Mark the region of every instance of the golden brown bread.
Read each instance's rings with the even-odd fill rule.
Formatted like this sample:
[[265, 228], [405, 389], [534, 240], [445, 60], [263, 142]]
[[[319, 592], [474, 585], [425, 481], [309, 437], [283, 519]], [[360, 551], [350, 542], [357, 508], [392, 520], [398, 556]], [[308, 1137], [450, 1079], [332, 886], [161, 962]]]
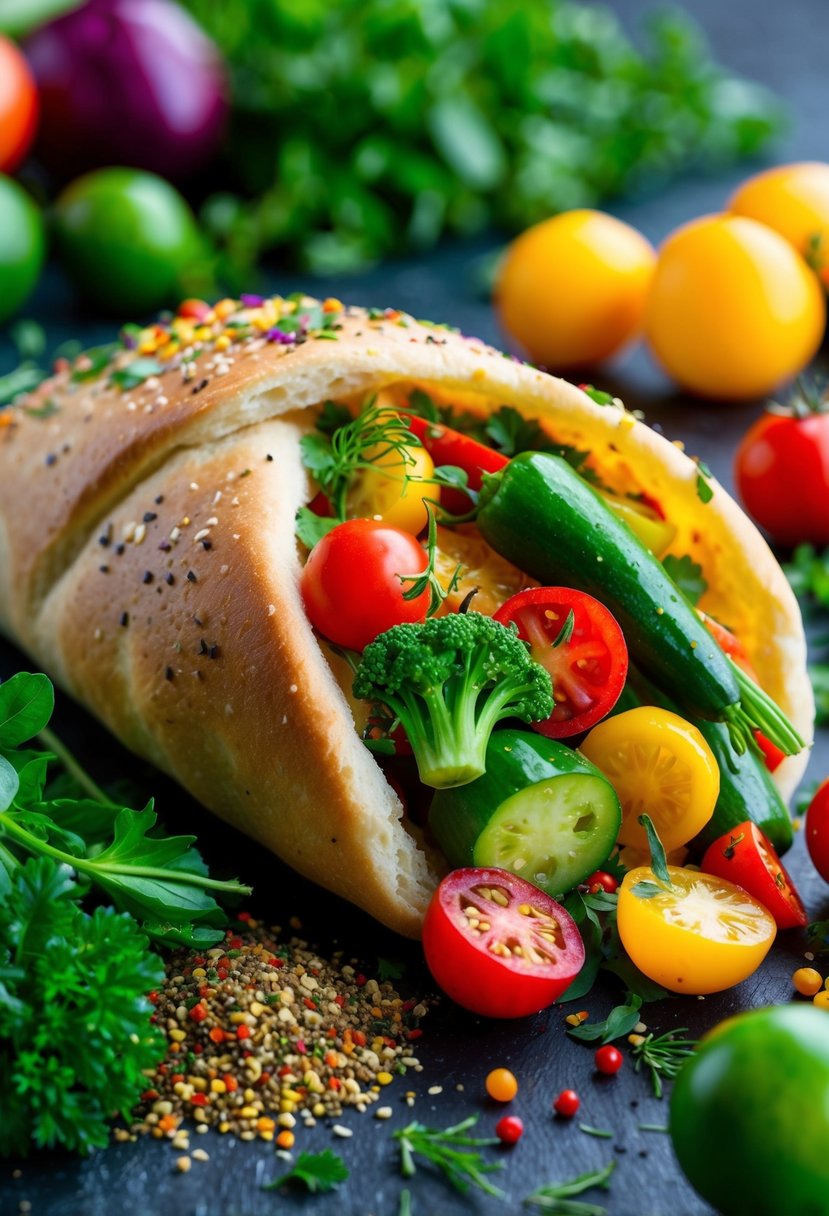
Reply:
[[[178, 779], [200, 802], [265, 845], [310, 878], [351, 900], [403, 933], [416, 935], [435, 880], [434, 868], [400, 819], [400, 803], [355, 732], [351, 711], [304, 615], [297, 587], [300, 564], [292, 521], [310, 491], [299, 457], [299, 438], [313, 425], [314, 409], [328, 398], [359, 400], [387, 386], [421, 386], [440, 398], [484, 411], [506, 402], [542, 422], [559, 441], [591, 450], [591, 461], [612, 486], [654, 494], [679, 530], [672, 549], [700, 560], [710, 587], [701, 606], [735, 628], [765, 684], [806, 737], [811, 737], [813, 710], [799, 610], [780, 568], [756, 530], [719, 486], [707, 505], [698, 498], [696, 464], [621, 408], [598, 406], [580, 390], [472, 340], [396, 313], [328, 312], [328, 330], [297, 344], [278, 331], [279, 314], [312, 309], [312, 304], [274, 301], [229, 318], [251, 323], [235, 330], [207, 320], [203, 350], [187, 325], [177, 352], [168, 333], [144, 333], [143, 351], [160, 345], [164, 370], [127, 390], [110, 382], [111, 368], [87, 383], [64, 371], [9, 414], [0, 432], [0, 628], [133, 749]], [[785, 760], [778, 773], [781, 789], [790, 794], [806, 755]], [[223, 351], [214, 344], [218, 333], [236, 339]], [[129, 365], [137, 354], [124, 350], [113, 366]]]

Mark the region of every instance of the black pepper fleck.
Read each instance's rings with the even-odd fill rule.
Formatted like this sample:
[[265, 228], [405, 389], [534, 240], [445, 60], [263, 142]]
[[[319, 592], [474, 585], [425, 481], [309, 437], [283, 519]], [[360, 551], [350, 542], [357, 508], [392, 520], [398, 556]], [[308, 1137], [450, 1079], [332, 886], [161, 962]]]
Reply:
[[209, 378], [203, 378], [192, 387], [191, 392], [194, 395], [200, 392], [207, 386], [209, 382]]
[[267, 454], [265, 460], [266, 458], [266, 462], [273, 462], [273, 458], [272, 454]]
[[212, 549], [212, 542], [207, 539], [202, 539], [201, 544], [204, 550], [208, 551]]
[[107, 547], [110, 545], [112, 537], [112, 526], [109, 525], [106, 532], [99, 537], [98, 543], [103, 547]]
[[157, 513], [148, 511], [143, 514], [143, 522], [146, 524], [154, 521], [158, 518]]
[[175, 581], [174, 575], [169, 571], [165, 576], [165, 580], [168, 585], [172, 586]]
[[124, 554], [126, 547], [124, 543], [118, 543], [115, 548], [116, 555], [121, 556]]
[[210, 659], [213, 660], [217, 659], [219, 654], [219, 648], [218, 644], [213, 644], [209, 646], [207, 653]]
[[108, 574], [110, 570], [109, 565], [102, 565], [99, 567], [99, 571], [104, 574]]
[[129, 612], [123, 612], [120, 618], [120, 622], [119, 622], [122, 627], [127, 627], [129, 624]]
[[165, 539], [158, 545], [159, 550], [165, 552], [169, 552], [171, 548], [171, 545], [169, 541]]
[[164, 500], [164, 494], [159, 494], [154, 500], [156, 505], [160, 505]]
[[58, 458], [56, 454], [51, 453], [46, 456], [45, 460], [45, 464], [51, 467], [56, 463]]
[[172, 681], [174, 678], [174, 672], [173, 667], [167, 666], [164, 673], [166, 681]]
[[193, 583], [197, 582], [197, 576], [192, 569], [187, 571], [186, 576], [187, 580]]
[[143, 584], [151, 584], [154, 579], [154, 574], [148, 570], [144, 572], [142, 579]]
[[200, 639], [199, 649], [198, 653], [201, 655], [205, 655], [208, 654], [209, 650], [208, 646], [204, 638]]

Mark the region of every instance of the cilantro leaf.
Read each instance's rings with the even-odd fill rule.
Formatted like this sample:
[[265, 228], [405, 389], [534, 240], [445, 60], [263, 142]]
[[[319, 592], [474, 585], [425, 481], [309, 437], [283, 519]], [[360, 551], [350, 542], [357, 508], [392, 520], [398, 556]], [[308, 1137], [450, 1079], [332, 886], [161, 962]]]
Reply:
[[702, 566], [696, 562], [687, 554], [680, 556], [669, 554], [662, 559], [663, 566], [667, 574], [694, 606], [708, 589], [708, 584], [702, 574]]
[[707, 504], [713, 498], [714, 492], [713, 487], [710, 482], [712, 475], [710, 470], [704, 462], [696, 460], [698, 471], [696, 481], [696, 489], [697, 495], [703, 504]]
[[568, 1027], [567, 1033], [572, 1037], [584, 1041], [593, 1041], [600, 1040], [603, 1044], [627, 1035], [640, 1020], [639, 1013], [642, 1003], [642, 998], [629, 992], [624, 1004], [614, 1007], [604, 1021], [596, 1023], [586, 1022], [576, 1027]]
[[264, 1185], [262, 1189], [269, 1191], [274, 1190], [290, 1182], [299, 1182], [311, 1193], [326, 1193], [334, 1190], [349, 1177], [349, 1171], [341, 1157], [334, 1153], [328, 1148], [318, 1154], [300, 1153], [291, 1170], [276, 1180]]
[[333, 517], [325, 517], [318, 515], [307, 507], [300, 507], [295, 517], [295, 533], [300, 542], [310, 550], [326, 535], [341, 522]]

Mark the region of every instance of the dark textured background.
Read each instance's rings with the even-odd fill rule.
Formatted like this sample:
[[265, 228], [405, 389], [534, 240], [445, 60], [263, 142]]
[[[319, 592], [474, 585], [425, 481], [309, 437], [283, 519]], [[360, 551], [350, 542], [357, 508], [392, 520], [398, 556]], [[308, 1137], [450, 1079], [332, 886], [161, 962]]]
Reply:
[[[424, 1168], [410, 1184], [414, 1216], [516, 1212], [523, 1197], [538, 1185], [619, 1160], [609, 1194], [587, 1197], [605, 1203], [611, 1216], [711, 1216], [680, 1176], [667, 1135], [639, 1130], [639, 1123], [665, 1124], [668, 1106], [653, 1099], [645, 1079], [626, 1064], [617, 1078], [597, 1078], [592, 1069], [593, 1050], [565, 1038], [560, 1008], [512, 1025], [485, 1023], [446, 1005], [429, 1014], [419, 1046], [424, 1072], [396, 1082], [382, 1095], [396, 1113], [387, 1124], [353, 1113], [342, 1118], [355, 1130], [351, 1141], [336, 1140], [324, 1123], [297, 1136], [297, 1150], [332, 1148], [343, 1155], [351, 1171], [350, 1181], [332, 1196], [263, 1194], [261, 1184], [286, 1169], [266, 1143], [246, 1144], [212, 1134], [190, 1140], [211, 1155], [184, 1177], [174, 1173], [175, 1150], [155, 1141], [113, 1146], [83, 1162], [58, 1154], [42, 1155], [18, 1166], [0, 1165], [0, 1216], [12, 1216], [27, 1199], [35, 1216], [255, 1216], [297, 1210], [346, 1216], [397, 1216], [402, 1184], [391, 1130], [414, 1117], [441, 1127], [478, 1112], [480, 1134], [489, 1134], [500, 1113], [483, 1093], [483, 1078], [492, 1066], [509, 1065], [522, 1083], [513, 1109], [525, 1120], [525, 1136], [514, 1150], [500, 1154], [507, 1168], [494, 1180], [508, 1192], [510, 1202], [456, 1195]], [[257, 889], [252, 910], [275, 923], [300, 915], [308, 937], [324, 949], [337, 942], [372, 966], [377, 955], [409, 960], [403, 992], [419, 993], [426, 988], [417, 947], [393, 938], [361, 914], [297, 879], [263, 851], [208, 818], [173, 786], [124, 753], [104, 731], [63, 698], [56, 725], [102, 780], [128, 772], [156, 794], [166, 822], [178, 829], [200, 823], [200, 838], [213, 867], [237, 872]], [[774, 159], [829, 159], [826, 70], [829, 16], [826, 0], [790, 0], [784, 5], [745, 0], [696, 0], [686, 5], [708, 33], [716, 55], [727, 67], [773, 86], [790, 104], [794, 123]], [[473, 246], [451, 246], [428, 258], [391, 264], [345, 282], [320, 284], [272, 273], [267, 286], [282, 292], [300, 287], [368, 304], [396, 306], [455, 325], [496, 343], [501, 341], [491, 311], [477, 290], [479, 262], [497, 243], [482, 241]], [[727, 485], [734, 445], [760, 405], [721, 408], [681, 399], [641, 352], [633, 354], [594, 379], [640, 407], [672, 437], [682, 437]], [[695, 1036], [733, 1012], [755, 1005], [789, 1000], [791, 971], [802, 961], [803, 940], [793, 933], [782, 936], [761, 972], [736, 990], [703, 1000], [679, 999], [647, 1007], [644, 1020], [657, 1032], [688, 1025]], [[748, 169], [679, 182], [659, 196], [613, 208], [657, 242], [680, 222], [719, 208]], [[88, 345], [110, 338], [113, 326], [81, 315], [56, 274], [48, 277], [29, 311], [46, 326], [51, 343], [78, 336]], [[813, 916], [829, 913], [827, 889], [809, 865], [801, 837], [788, 858]], [[567, 1124], [551, 1117], [550, 1102], [563, 1087], [574, 1087], [583, 1099], [578, 1119]], [[602, 1017], [622, 990], [608, 984], [586, 1000], [594, 1018]], [[619, 0], [611, 6], [631, 25], [654, 6], [647, 0]], [[829, 772], [829, 741], [817, 744], [807, 780]], [[0, 645], [0, 677], [27, 664], [12, 648]], [[613, 1139], [595, 1139], [579, 1131], [578, 1121], [614, 1131]], [[408, 1087], [419, 1093], [413, 1113], [401, 1101]], [[10, 365], [10, 351], [0, 343], [0, 370]], [[426, 1095], [432, 1085], [444, 1087], [440, 1096]]]

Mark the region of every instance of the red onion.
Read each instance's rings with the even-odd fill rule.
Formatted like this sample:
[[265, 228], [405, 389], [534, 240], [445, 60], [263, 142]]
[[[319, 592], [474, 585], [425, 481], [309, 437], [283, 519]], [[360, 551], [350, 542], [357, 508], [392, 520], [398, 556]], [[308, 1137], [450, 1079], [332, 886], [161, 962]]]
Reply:
[[170, 0], [89, 0], [83, 6], [51, 22], [34, 34], [25, 48], [40, 89], [41, 115], [37, 152], [45, 166], [60, 177], [70, 177], [95, 167], [112, 164], [136, 166], [177, 180], [187, 176], [205, 164], [217, 146], [227, 113], [225, 72], [217, 49], [190, 16]]

